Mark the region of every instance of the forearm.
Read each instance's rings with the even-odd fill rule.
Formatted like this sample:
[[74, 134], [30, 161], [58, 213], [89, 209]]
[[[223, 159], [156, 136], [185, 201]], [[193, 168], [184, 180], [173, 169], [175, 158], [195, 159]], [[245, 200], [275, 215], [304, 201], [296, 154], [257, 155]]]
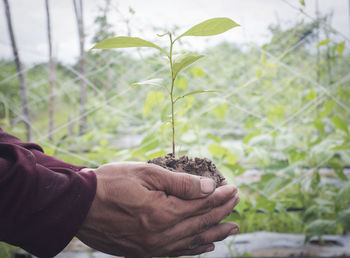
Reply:
[[[54, 168], [47, 167], [37, 161], [37, 154], [21, 146], [22, 142], [9, 143], [0, 139], [0, 240], [20, 247], [40, 257], [54, 256], [63, 249], [76, 234], [85, 218], [95, 195], [96, 187], [96, 177], [93, 171], [87, 172], [77, 172], [81, 167], [73, 166], [66, 163], [53, 162]], [[31, 149], [40, 152], [34, 144]], [[49, 157], [45, 164], [50, 163]]]

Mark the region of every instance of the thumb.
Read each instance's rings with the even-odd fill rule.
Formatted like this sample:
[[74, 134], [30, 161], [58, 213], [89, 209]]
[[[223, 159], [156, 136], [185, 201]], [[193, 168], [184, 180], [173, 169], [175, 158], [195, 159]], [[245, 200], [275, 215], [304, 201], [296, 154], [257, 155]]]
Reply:
[[166, 192], [167, 194], [175, 196], [184, 199], [196, 199], [205, 197], [211, 194], [215, 190], [216, 186], [215, 182], [211, 178], [197, 176], [185, 173], [176, 172], [172, 172], [161, 167], [156, 165], [151, 165], [152, 169], [157, 175], [157, 180], [151, 180], [156, 182], [152, 182], [155, 188], [162, 191]]

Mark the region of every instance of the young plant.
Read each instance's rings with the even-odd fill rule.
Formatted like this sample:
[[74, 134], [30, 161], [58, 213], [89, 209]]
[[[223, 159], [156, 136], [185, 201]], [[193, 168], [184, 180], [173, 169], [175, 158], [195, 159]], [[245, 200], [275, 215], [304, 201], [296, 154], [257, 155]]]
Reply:
[[170, 90], [168, 87], [169, 98], [171, 105], [171, 114], [172, 136], [172, 154], [175, 158], [175, 105], [177, 101], [190, 95], [209, 92], [216, 92], [212, 90], [198, 90], [192, 91], [180, 96], [174, 96], [174, 83], [180, 71], [203, 57], [203, 55], [192, 55], [190, 54], [182, 56], [182, 58], [174, 60], [173, 52], [173, 48], [176, 41], [183, 37], [190, 36], [211, 36], [223, 33], [239, 25], [231, 19], [223, 17], [213, 18], [205, 21], [194, 26], [176, 38], [172, 33], [168, 32], [159, 36], [159, 37], [168, 36], [170, 40], [169, 52], [152, 42], [136, 37], [120, 36], [104, 40], [95, 45], [92, 49], [103, 49], [120, 48], [143, 47], [154, 48], [160, 51], [166, 55], [169, 61], [170, 66], [171, 82]]

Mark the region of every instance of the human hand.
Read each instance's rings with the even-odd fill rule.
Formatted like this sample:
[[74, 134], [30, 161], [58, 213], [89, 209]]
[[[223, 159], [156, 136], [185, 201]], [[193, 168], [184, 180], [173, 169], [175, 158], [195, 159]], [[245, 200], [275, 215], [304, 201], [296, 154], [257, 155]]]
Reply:
[[109, 254], [131, 257], [171, 256], [192, 255], [214, 250], [213, 242], [218, 241], [238, 232], [238, 226], [233, 223], [218, 223], [228, 215], [239, 201], [236, 188], [231, 185], [225, 185], [215, 189], [215, 183], [210, 179], [182, 173], [174, 173], [152, 164], [129, 162], [113, 163], [102, 166], [95, 171], [97, 176], [97, 190], [96, 195], [87, 217], [77, 235], [80, 240], [93, 248]]

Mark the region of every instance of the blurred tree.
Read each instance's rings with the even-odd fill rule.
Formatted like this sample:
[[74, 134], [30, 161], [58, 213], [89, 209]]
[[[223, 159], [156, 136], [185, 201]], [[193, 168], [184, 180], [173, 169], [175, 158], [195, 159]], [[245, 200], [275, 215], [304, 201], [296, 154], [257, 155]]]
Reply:
[[25, 124], [26, 130], [26, 136], [28, 141], [31, 141], [32, 136], [31, 127], [31, 121], [29, 111], [28, 101], [27, 94], [27, 87], [25, 79], [23, 73], [22, 69], [22, 65], [20, 59], [17, 46], [13, 29], [11, 15], [10, 8], [9, 4], [7, 0], [3, 0], [5, 7], [5, 12], [8, 28], [10, 38], [12, 47], [13, 54], [18, 76], [22, 107], [23, 111], [23, 119]]
[[83, 4], [82, 0], [73, 0], [74, 11], [77, 23], [79, 38], [80, 56], [79, 61], [80, 83], [80, 119], [79, 130], [80, 134], [84, 134], [86, 130], [86, 113], [87, 93], [87, 88], [85, 79], [86, 73], [86, 54], [84, 49], [85, 41], [84, 25], [83, 12]]
[[[99, 13], [97, 17], [96, 17], [94, 21], [97, 26], [97, 30], [91, 42], [95, 44], [105, 39], [110, 38], [115, 36], [115, 33], [111, 31], [112, 25], [108, 21], [108, 16], [111, 9], [111, 0], [105, 0], [104, 5], [99, 7]], [[98, 75], [102, 78], [105, 78], [100, 82], [102, 82], [102, 86], [105, 91], [111, 88], [113, 77], [112, 69], [108, 68], [105, 74]], [[110, 53], [105, 54], [95, 53], [94, 58], [98, 62], [100, 66], [111, 63], [112, 55], [111, 51], [107, 51]]]
[[94, 21], [98, 28], [92, 40], [92, 42], [96, 44], [97, 43], [105, 39], [113, 37], [116, 34], [111, 31], [112, 26], [108, 21], [108, 15], [110, 11], [111, 1], [112, 0], [105, 0], [104, 2], [104, 6], [100, 6], [99, 9], [99, 14], [95, 19]]
[[52, 143], [53, 139], [54, 115], [54, 101], [55, 79], [55, 63], [53, 57], [52, 48], [51, 27], [51, 22], [49, 4], [49, 0], [45, 0], [46, 13], [47, 17], [47, 34], [48, 38], [49, 56], [49, 71], [48, 75], [49, 87], [49, 104], [48, 102], [49, 108], [49, 127], [48, 131], [49, 135], [49, 139]]

